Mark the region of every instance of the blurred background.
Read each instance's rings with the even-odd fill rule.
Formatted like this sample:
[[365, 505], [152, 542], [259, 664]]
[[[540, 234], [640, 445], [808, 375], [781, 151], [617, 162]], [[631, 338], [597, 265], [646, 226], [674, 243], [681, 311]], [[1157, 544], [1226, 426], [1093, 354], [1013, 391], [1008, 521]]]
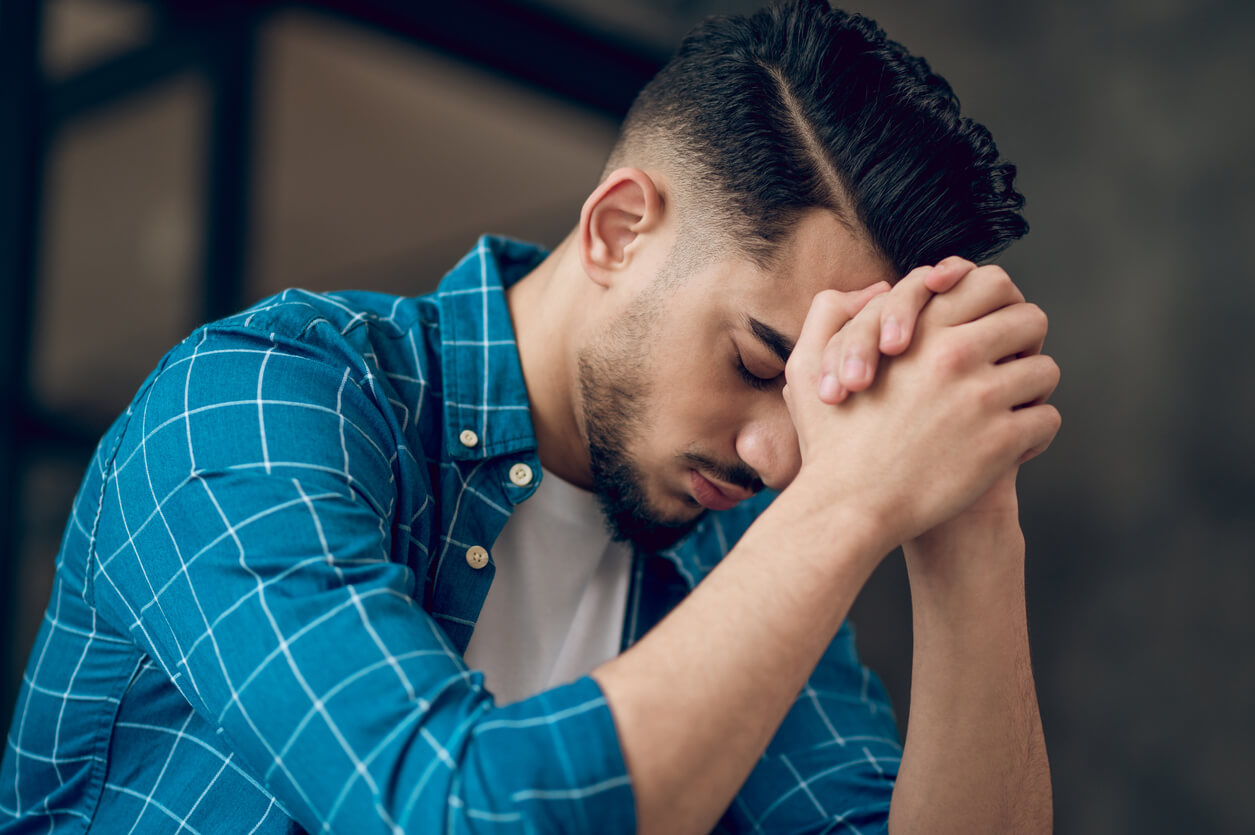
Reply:
[[[227, 3], [120, 0], [1, 0], [0, 11], [0, 356], [6, 402], [0, 422], [0, 726], [6, 728], [27, 655], [48, 598], [54, 555], [75, 489], [95, 440], [164, 351], [194, 327], [288, 286], [426, 293], [483, 231], [555, 244], [575, 222], [629, 101], [697, 18], [757, 4], [708, 0], [471, 0], [433, 5], [387, 0]], [[1116, 0], [1007, 3], [1002, 0], [861, 0], [843, 6], [869, 15], [951, 81], [968, 115], [990, 126], [1004, 155], [1016, 164], [1033, 232], [1000, 260], [1053, 321], [1048, 348], [1065, 370], [1056, 401], [1065, 421], [1054, 447], [1021, 474], [1034, 656], [1061, 833], [1255, 833], [1254, 620], [1246, 601], [1255, 591], [1255, 353], [1247, 337], [1255, 311], [1255, 58], [1255, 4], [1245, 0]], [[905, 725], [909, 685], [911, 612], [900, 558], [887, 560], [853, 612], [865, 660], [882, 674]]]

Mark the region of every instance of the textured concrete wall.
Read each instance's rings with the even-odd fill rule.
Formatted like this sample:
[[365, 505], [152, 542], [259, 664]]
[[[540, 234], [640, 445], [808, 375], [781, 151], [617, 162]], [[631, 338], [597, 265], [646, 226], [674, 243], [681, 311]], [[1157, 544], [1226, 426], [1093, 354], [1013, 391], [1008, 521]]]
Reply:
[[[1058, 832], [1255, 832], [1255, 732], [1250, 715], [1255, 703], [1255, 623], [1246, 599], [1255, 593], [1255, 359], [1249, 336], [1255, 311], [1255, 106], [1255, 4], [1242, 0], [1107, 0], [1100, 2], [1005, 3], [1000, 0], [872, 0], [848, 5], [872, 17], [951, 80], [968, 113], [991, 127], [1004, 155], [1017, 164], [1033, 232], [1000, 260], [1052, 317], [1048, 348], [1064, 369], [1056, 397], [1064, 427], [1048, 454], [1026, 466], [1020, 480], [1029, 545], [1030, 616], [1041, 703], [1055, 782]], [[882, 669], [903, 712], [907, 696], [909, 624], [903, 573], [896, 562], [884, 567], [856, 609], [865, 655]]]

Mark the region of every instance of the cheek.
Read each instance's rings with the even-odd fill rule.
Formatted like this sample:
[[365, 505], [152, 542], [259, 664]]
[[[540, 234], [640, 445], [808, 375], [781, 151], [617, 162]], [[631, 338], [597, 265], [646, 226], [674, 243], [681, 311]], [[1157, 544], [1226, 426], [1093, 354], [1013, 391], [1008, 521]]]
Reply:
[[731, 345], [724, 331], [711, 324], [695, 324], [672, 331], [675, 338], [667, 339], [664, 331], [655, 334], [651, 364], [649, 403], [646, 412], [649, 418], [649, 435], [645, 442], [652, 447], [668, 447], [672, 454], [695, 445], [705, 447], [720, 444], [720, 438], [733, 436], [738, 414], [744, 412], [755, 393], [748, 389], [738, 374]]
[[674, 388], [669, 396], [659, 397], [653, 406], [656, 419], [655, 428], [658, 439], [664, 437], [673, 449], [699, 447], [710, 450], [717, 450], [733, 439], [745, 408], [743, 393], [721, 380], [717, 380], [715, 370], [707, 368], [704, 374], [687, 380]]

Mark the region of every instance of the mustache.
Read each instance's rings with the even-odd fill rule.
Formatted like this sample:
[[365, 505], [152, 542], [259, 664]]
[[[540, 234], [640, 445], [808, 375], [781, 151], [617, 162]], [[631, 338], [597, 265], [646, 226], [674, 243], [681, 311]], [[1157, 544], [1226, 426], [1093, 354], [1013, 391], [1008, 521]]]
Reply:
[[701, 453], [689, 451], [681, 454], [681, 458], [698, 470], [706, 472], [729, 484], [746, 489], [755, 494], [759, 492], [764, 488], [764, 484], [753, 469], [741, 462], [730, 464], [722, 463]]

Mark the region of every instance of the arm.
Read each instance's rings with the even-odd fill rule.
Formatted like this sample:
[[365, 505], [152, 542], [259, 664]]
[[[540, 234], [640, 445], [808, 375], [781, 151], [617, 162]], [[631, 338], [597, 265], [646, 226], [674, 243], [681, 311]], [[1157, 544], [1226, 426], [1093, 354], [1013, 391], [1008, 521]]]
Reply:
[[790, 708], [781, 725], [720, 822], [720, 833], [816, 833], [830, 831], [882, 835], [886, 830], [893, 792], [902, 756], [902, 744], [888, 697], [876, 675], [859, 662], [853, 625], [846, 621]]
[[[802, 502], [785, 501], [788, 490], [770, 506], [733, 549], [678, 607], [629, 651], [593, 671], [610, 704], [635, 791], [640, 832], [708, 832], [728, 806], [779, 727], [838, 628], [856, 594], [880, 556], [882, 547], [856, 514], [816, 514]], [[842, 542], [835, 554], [828, 550], [831, 542]]]
[[[1004, 473], [990, 490], [962, 513], [903, 545], [912, 590], [914, 649], [909, 734], [890, 819], [892, 832], [995, 831], [1013, 833], [1050, 832], [1052, 820], [1049, 771], [1030, 663], [1024, 597], [1024, 541], [1019, 527], [1014, 468]], [[1023, 304], [1023, 297], [999, 267], [980, 267], [952, 257], [941, 263], [953, 274], [970, 275], [959, 290], [934, 302], [957, 319], [995, 303]], [[879, 300], [830, 341], [825, 366], [840, 371], [847, 355], [865, 355], [889, 313], [875, 308], [889, 306]], [[1015, 354], [1023, 358], [1040, 355], [1046, 320], [1039, 314], [1025, 317]], [[848, 392], [866, 388], [867, 381], [855, 380], [841, 387], [836, 403]], [[973, 308], [966, 299], [983, 296], [989, 300]]]
[[1014, 344], [1030, 310], [988, 296], [979, 282], [964, 282], [974, 288], [957, 304], [926, 309], [910, 349], [888, 366], [865, 392], [835, 410], [816, 396], [824, 347], [849, 317], [836, 294], [819, 294], [786, 371], [786, 395], [804, 457], [800, 474], [690, 597], [633, 649], [594, 672], [611, 705], [636, 791], [637, 812], [643, 832], [708, 831], [760, 756], [872, 569], [890, 548], [950, 518], [972, 502], [1029, 450], [1044, 448], [1058, 427], [1058, 415], [1048, 405], [1016, 410], [1016, 405], [1042, 398], [1054, 387], [1050, 369], [1030, 358], [1000, 364], [998, 360], [1021, 349]]
[[1017, 521], [1014, 472], [1008, 472], [971, 509], [904, 546], [911, 587], [915, 641], [907, 748], [891, 810], [891, 832], [964, 832], [1049, 833], [1052, 827], [1050, 775], [1030, 664], [1024, 593], [1024, 541]]
[[133, 409], [110, 465], [95, 535], [92, 599], [102, 617], [152, 657], [238, 763], [305, 829], [352, 832], [525, 830], [581, 832], [632, 831], [631, 791], [608, 710], [595, 682], [587, 678], [507, 707], [495, 708], [479, 674], [469, 671], [430, 616], [419, 605], [429, 564], [442, 558], [462, 559], [458, 550], [427, 553], [423, 536], [408, 534], [439, 513], [425, 478], [427, 461], [408, 458], [396, 413], [379, 405], [387, 393], [360, 363], [302, 339], [271, 335], [260, 313], [256, 330], [220, 328], [202, 333], [173, 353]]

